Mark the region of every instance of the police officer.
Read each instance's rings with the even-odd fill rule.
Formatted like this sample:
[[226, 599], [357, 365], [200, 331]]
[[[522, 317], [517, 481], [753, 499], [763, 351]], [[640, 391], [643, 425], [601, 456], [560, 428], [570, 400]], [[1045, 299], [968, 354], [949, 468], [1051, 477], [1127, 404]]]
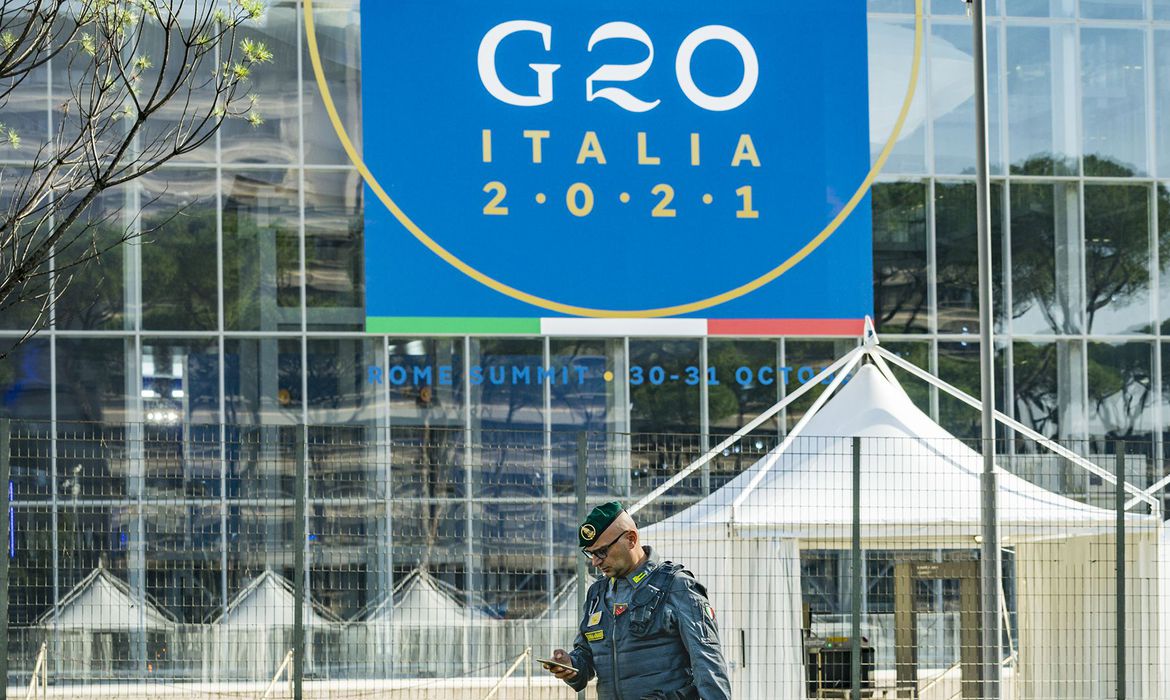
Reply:
[[584, 555], [605, 575], [590, 586], [572, 653], [555, 649], [553, 659], [573, 668], [545, 667], [575, 690], [583, 690], [590, 679], [598, 676], [598, 700], [729, 700], [730, 688], [726, 666], [721, 650], [714, 613], [703, 586], [681, 565], [661, 560], [651, 547], [641, 545], [633, 518], [615, 501], [594, 508], [579, 530], [579, 544]]

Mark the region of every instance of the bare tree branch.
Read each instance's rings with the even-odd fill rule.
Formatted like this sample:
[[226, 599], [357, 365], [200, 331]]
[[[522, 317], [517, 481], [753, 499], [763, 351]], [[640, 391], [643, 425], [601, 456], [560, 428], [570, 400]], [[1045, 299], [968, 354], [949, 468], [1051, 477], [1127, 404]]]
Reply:
[[[27, 164], [0, 167], [0, 309], [39, 306], [29, 336], [43, 325], [52, 303], [66, 288], [71, 273], [143, 233], [127, 227], [111, 237], [109, 217], [84, 218], [103, 193], [136, 180], [207, 144], [227, 119], [244, 119], [259, 124], [251, 72], [274, 58], [264, 45], [242, 37], [242, 30], [263, 12], [262, 0], [0, 0], [0, 115], [22, 82], [36, 70], [52, 68], [62, 96], [53, 100], [53, 132], [33, 148], [21, 147], [17, 155], [28, 153]], [[21, 139], [13, 126], [0, 123], [0, 142], [18, 145]], [[43, 284], [51, 269], [56, 285]]]

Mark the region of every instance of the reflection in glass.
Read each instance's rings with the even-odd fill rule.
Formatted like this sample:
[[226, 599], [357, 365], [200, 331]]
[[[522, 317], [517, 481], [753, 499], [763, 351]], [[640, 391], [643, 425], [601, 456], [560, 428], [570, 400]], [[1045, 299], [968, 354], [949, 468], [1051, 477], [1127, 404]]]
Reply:
[[[1170, 176], [1170, 90], [1156, 89], [1153, 96], [1154, 103], [1155, 151], [1158, 168], [1158, 174], [1164, 177]], [[1154, 30], [1153, 35], [1154, 61], [1154, 75], [1155, 85], [1160, 86], [1170, 84], [1170, 30]], [[1166, 18], [1170, 18], [1170, 0], [1164, 0]]]
[[362, 203], [363, 183], [355, 169], [337, 171], [309, 170], [305, 173], [305, 287], [309, 330], [358, 331], [363, 329], [364, 273]]
[[[110, 189], [97, 197], [81, 216], [79, 222], [66, 236], [75, 239], [58, 253], [56, 324], [58, 328], [86, 330], [114, 330], [132, 328], [135, 320], [125, 309], [125, 268], [130, 246], [118, 243], [129, 233], [133, 233], [133, 216], [127, 191], [134, 186]], [[85, 258], [92, 246], [104, 251], [93, 263], [62, 270], [65, 261]]]
[[[981, 399], [980, 370], [980, 342], [939, 342], [938, 346], [938, 377], [958, 389], [977, 399]], [[982, 433], [980, 412], [946, 393], [939, 391], [939, 412], [938, 423], [955, 436], [967, 441], [977, 452]], [[997, 344], [995, 356], [993, 360], [995, 375], [995, 410], [1003, 410], [1004, 376], [1004, 346]], [[1005, 434], [1004, 428], [996, 424], [996, 438], [1001, 441]]]
[[1079, 209], [1076, 184], [1058, 182], [1053, 184], [1037, 183], [1013, 183], [1011, 189], [1011, 255], [1013, 332], [1018, 333], [1078, 333], [1082, 325], [1081, 300], [1083, 256], [1079, 226]]
[[1162, 334], [1170, 334], [1170, 191], [1165, 184], [1157, 184], [1155, 188], [1156, 204], [1158, 213], [1157, 228], [1157, 248], [1161, 270], [1159, 278], [1160, 290], [1159, 296], [1161, 317], [1158, 325]]
[[[298, 158], [297, 147], [300, 125], [299, 113], [300, 99], [298, 74], [299, 14], [296, 0], [277, 0], [267, 3], [262, 22], [246, 24], [240, 31], [240, 40], [252, 39], [264, 43], [274, 54], [274, 60], [252, 71], [251, 81], [258, 98], [257, 109], [264, 122], [257, 126], [242, 118], [225, 121], [220, 133], [222, 159], [223, 163], [256, 164], [279, 164], [295, 162]], [[310, 72], [306, 61], [305, 72]]]
[[1149, 223], [1150, 219], [1149, 186], [1130, 186], [1086, 184], [1084, 188], [1086, 278], [1085, 282], [1086, 326], [1091, 333], [1150, 333], [1150, 260]]
[[1080, 14], [1083, 19], [1143, 19], [1145, 15], [1145, 0], [1080, 0]]
[[218, 345], [214, 342], [165, 338], [144, 338], [140, 363], [142, 385], [139, 391], [143, 410], [144, 461], [147, 494], [171, 497], [215, 498], [220, 494], [221, 461], [219, 431], [219, 368]]
[[874, 239], [874, 292], [876, 325], [879, 332], [921, 333], [928, 331], [926, 186], [918, 182], [876, 183], [872, 188]]
[[294, 425], [301, 422], [302, 387], [301, 382], [301, 346], [299, 338], [264, 338], [229, 338], [224, 340], [224, 377], [226, 422], [231, 425]]
[[1105, 442], [1119, 439], [1148, 441], [1152, 438], [1154, 389], [1153, 380], [1153, 344], [1149, 342], [1131, 342], [1111, 343], [1095, 341], [1087, 344], [1088, 437], [1094, 442], [1094, 452], [1105, 452]]
[[19, 81], [6, 76], [4, 89], [6, 93], [3, 99], [4, 127], [16, 131], [20, 140], [20, 146], [12, 144], [7, 138], [0, 140], [0, 160], [11, 161], [31, 161], [36, 152], [47, 140], [47, 127], [46, 113], [49, 108], [48, 67], [43, 64], [27, 72]]
[[[871, 159], [876, 161], [891, 135], [902, 106], [911, 69], [915, 32], [913, 22], [893, 21], [871, 17], [868, 26], [869, 49], [870, 117]], [[914, 96], [911, 107], [897, 142], [884, 167], [885, 173], [920, 173], [926, 171], [926, 90], [920, 85]], [[920, 66], [920, 82], [924, 82], [925, 67]], [[925, 63], [927, 54], [924, 50], [921, 61]]]
[[[935, 252], [937, 269], [936, 288], [938, 311], [938, 328], [940, 332], [965, 333], [975, 335], [979, 334], [979, 301], [977, 209], [975, 185], [971, 183], [948, 183], [938, 182], [935, 187], [936, 245]], [[991, 232], [992, 242], [991, 257], [993, 292], [996, 319], [1002, 326], [1002, 281], [1003, 267], [999, 253], [1002, 249], [1002, 183], [992, 183], [991, 196]]]
[[225, 171], [223, 175], [223, 229], [224, 329], [229, 330], [275, 330], [300, 328], [300, 259], [298, 225], [299, 189], [295, 170]]
[[[1076, 156], [1080, 153], [1074, 82], [1075, 64], [1070, 58], [1075, 50], [1075, 35], [1070, 26], [1039, 27], [1035, 26], [1009, 26], [1006, 31], [1007, 43], [1007, 104], [1009, 159], [1013, 173], [1043, 175], [1074, 175], [1077, 170]], [[1009, 3], [1010, 10], [1019, 3]]]
[[212, 170], [181, 170], [161, 169], [141, 179], [141, 236], [143, 327], [154, 330], [214, 330], [218, 328], [218, 262], [216, 238], [216, 177]]
[[1145, 175], [1147, 171], [1146, 157], [1145, 32], [1141, 30], [1085, 27], [1081, 29], [1081, 47], [1084, 174], [1088, 176], [1108, 176]]
[[[972, 32], [968, 23], [956, 24], [932, 23], [930, 42], [930, 81], [931, 109], [934, 121], [933, 130], [935, 172], [951, 174], [974, 174], [976, 150], [972, 136], [975, 126], [972, 44]], [[989, 170], [993, 175], [1003, 173], [1000, 152], [1001, 130], [999, 120], [1001, 93], [998, 65], [1000, 31], [995, 24], [987, 29], [987, 89]]]
[[1076, 0], [1006, 0], [1005, 5], [1005, 15], [1012, 17], [1073, 17], [1076, 10]]
[[[785, 340], [785, 366], [792, 369], [785, 379], [788, 394], [806, 384], [824, 369], [852, 349], [857, 344], [852, 340], [797, 340]], [[786, 409], [787, 433], [802, 418], [820, 394], [822, 388], [814, 387], [806, 394], [788, 405]], [[821, 382], [826, 386], [832, 381], [833, 377], [828, 377]], [[827, 437], [810, 435], [809, 437]]]
[[[222, 599], [220, 567], [221, 535], [221, 511], [218, 505], [194, 506], [150, 505], [143, 508], [144, 525], [146, 532], [146, 591], [156, 603], [174, 615], [183, 623], [202, 623], [218, 612]], [[153, 660], [156, 672], [167, 672], [170, 665], [184, 670], [200, 662], [201, 650], [175, 645], [170, 653]]]
[[[632, 484], [635, 493], [645, 493], [675, 474], [702, 453], [698, 434], [700, 389], [698, 383], [688, 383], [688, 368], [701, 368], [699, 340], [631, 339], [629, 343], [630, 361], [630, 419], [633, 444], [631, 448]], [[678, 485], [672, 492], [678, 494], [697, 493], [701, 483], [697, 474]]]
[[132, 340], [97, 338], [58, 338], [57, 343], [57, 377], [56, 394], [57, 420], [58, 494], [74, 498], [107, 498], [125, 495], [132, 467], [127, 452], [126, 434], [130, 399], [127, 395], [127, 355], [132, 352]]
[[308, 384], [308, 414], [310, 423], [318, 425], [343, 426], [376, 426], [376, 408], [380, 393], [377, 377], [371, 375], [371, 369], [380, 366], [382, 345], [380, 339], [352, 338], [322, 339], [314, 338], [308, 340], [307, 380]]
[[[572, 493], [575, 487], [578, 433], [587, 430], [587, 489], [599, 493], [628, 493], [630, 472], [627, 459], [628, 436], [615, 434], [624, 432], [623, 407], [628, 405], [628, 384], [624, 381], [625, 367], [623, 344], [620, 340], [590, 338], [580, 339], [554, 338], [549, 341], [550, 352], [549, 365], [558, 381], [549, 381], [553, 489], [558, 494]], [[573, 514], [562, 512], [554, 524], [567, 540], [576, 531]]]
[[543, 444], [544, 412], [543, 392], [539, 374], [544, 365], [543, 342], [538, 339], [485, 339], [472, 339], [472, 362], [469, 373], [472, 410], [472, 443], [478, 446], [478, 474], [482, 496], [531, 496], [538, 499], [543, 493], [542, 482], [545, 476], [540, 448]]
[[[708, 344], [708, 364], [719, 372], [720, 384], [708, 386], [708, 417], [710, 428], [710, 441], [713, 446], [738, 430], [774, 405], [779, 399], [784, 380], [793, 374], [778, 367], [778, 349], [776, 340], [739, 340], [709, 339]], [[711, 462], [713, 490], [740, 473], [777, 445], [777, 437], [782, 416], [778, 416], [758, 427]]]
[[[314, 3], [314, 22], [316, 29], [316, 38], [324, 75], [327, 79], [333, 101], [341, 120], [357, 151], [361, 153], [361, 75], [360, 0], [320, 0]], [[312, 70], [306, 46], [303, 61], [305, 67], [303, 93], [305, 162], [310, 164], [333, 165], [350, 165], [350, 160], [345, 153], [326, 113]]]
[[388, 341], [389, 363], [383, 374], [390, 396], [390, 424], [393, 491], [396, 497], [447, 495], [448, 491], [462, 493], [465, 479], [462, 471], [464, 435], [464, 368], [462, 339], [438, 338], [415, 339], [391, 337]]

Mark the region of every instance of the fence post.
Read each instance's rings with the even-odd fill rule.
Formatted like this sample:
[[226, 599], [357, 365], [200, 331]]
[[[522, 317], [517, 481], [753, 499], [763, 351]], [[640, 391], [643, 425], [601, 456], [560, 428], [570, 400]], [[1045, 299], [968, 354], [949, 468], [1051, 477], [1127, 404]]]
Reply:
[[9, 544], [11, 534], [9, 528], [10, 495], [9, 486], [11, 475], [10, 451], [11, 439], [11, 423], [9, 419], [0, 419], [0, 540], [3, 544], [3, 554], [0, 558], [0, 700], [6, 700], [8, 680], [9, 622], [9, 559], [10, 555]]
[[861, 696], [861, 605], [862, 589], [861, 568], [862, 564], [861, 549], [861, 520], [860, 516], [861, 498], [861, 439], [855, 436], [852, 440], [852, 547], [851, 572], [851, 700], [858, 700]]
[[303, 700], [303, 680], [305, 664], [304, 608], [305, 594], [304, 586], [306, 578], [305, 563], [306, 530], [305, 526], [307, 478], [306, 452], [307, 442], [307, 425], [301, 424], [296, 427], [295, 447], [296, 471], [295, 485], [294, 544], [294, 623], [293, 646], [293, 700]]
[[[587, 515], [587, 432], [579, 431], [577, 435], [577, 450], [575, 488], [576, 497], [577, 523], [583, 522]], [[584, 607], [588, 584], [588, 571], [587, 564], [583, 557], [576, 557], [578, 586], [577, 591], [577, 611], [581, 611]], [[579, 691], [578, 698], [584, 699], [585, 691]]]
[[1126, 700], [1126, 687], [1127, 683], [1126, 666], [1126, 555], [1125, 518], [1125, 441], [1118, 441], [1115, 446], [1116, 454], [1116, 605], [1117, 616], [1116, 625], [1117, 700]]

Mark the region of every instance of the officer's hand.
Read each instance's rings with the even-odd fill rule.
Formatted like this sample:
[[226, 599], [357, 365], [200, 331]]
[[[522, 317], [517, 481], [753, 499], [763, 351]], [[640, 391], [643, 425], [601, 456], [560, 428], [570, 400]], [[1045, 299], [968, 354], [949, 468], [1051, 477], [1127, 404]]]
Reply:
[[[561, 680], [570, 680], [577, 675], [577, 670], [570, 670], [559, 667], [546, 665], [545, 668], [553, 675]], [[553, 653], [552, 659], [561, 663], [571, 666], [573, 665], [571, 657], [562, 649], [556, 649]]]

